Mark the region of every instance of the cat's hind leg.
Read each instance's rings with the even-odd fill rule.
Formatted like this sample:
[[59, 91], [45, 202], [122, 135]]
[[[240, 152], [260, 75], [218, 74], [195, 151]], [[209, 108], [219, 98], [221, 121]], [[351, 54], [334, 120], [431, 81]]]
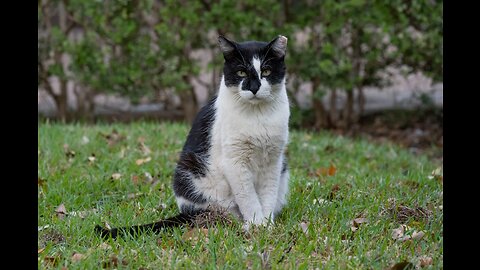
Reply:
[[288, 166], [286, 160], [284, 160], [280, 177], [279, 184], [278, 188], [279, 188], [276, 205], [275, 204], [274, 214], [275, 216], [282, 210], [284, 206], [287, 202], [287, 198], [289, 187], [289, 171]]

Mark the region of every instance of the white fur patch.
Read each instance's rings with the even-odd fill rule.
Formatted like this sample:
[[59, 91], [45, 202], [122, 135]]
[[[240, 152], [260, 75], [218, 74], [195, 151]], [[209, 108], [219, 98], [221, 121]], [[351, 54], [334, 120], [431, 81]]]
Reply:
[[261, 64], [259, 59], [256, 57], [254, 57], [253, 60], [253, 65], [257, 73], [259, 79], [260, 77], [261, 79], [261, 71], [260, 64]]

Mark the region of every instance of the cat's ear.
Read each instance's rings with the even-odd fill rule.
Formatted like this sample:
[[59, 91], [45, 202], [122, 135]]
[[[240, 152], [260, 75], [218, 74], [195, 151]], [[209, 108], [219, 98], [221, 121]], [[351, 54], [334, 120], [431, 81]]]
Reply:
[[219, 36], [218, 39], [219, 46], [225, 58], [226, 58], [232, 55], [232, 54], [236, 49], [237, 47], [235, 42], [230, 40], [229, 40], [223, 36]]
[[287, 41], [288, 39], [284, 36], [280, 35], [273, 39], [267, 46], [267, 53], [273, 53], [275, 56], [280, 58], [285, 56], [286, 52], [287, 45]]

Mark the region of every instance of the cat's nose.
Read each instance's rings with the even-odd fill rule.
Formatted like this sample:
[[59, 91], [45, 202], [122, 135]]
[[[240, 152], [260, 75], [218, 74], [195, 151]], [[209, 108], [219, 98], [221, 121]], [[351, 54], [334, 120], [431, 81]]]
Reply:
[[259, 83], [255, 81], [254, 81], [251, 83], [250, 84], [249, 90], [255, 95], [258, 92], [260, 87], [260, 83]]

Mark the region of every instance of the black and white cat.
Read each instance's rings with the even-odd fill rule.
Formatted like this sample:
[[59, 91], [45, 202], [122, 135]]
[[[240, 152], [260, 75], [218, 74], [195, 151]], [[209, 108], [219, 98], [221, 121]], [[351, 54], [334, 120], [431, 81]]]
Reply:
[[164, 228], [191, 222], [196, 215], [207, 210], [209, 206], [221, 207], [244, 221], [244, 229], [248, 229], [251, 225], [264, 225], [273, 224], [274, 217], [278, 214], [285, 204], [287, 199], [289, 176], [285, 154], [289, 134], [288, 127], [290, 111], [285, 85], [286, 71], [284, 60], [286, 52], [287, 38], [280, 35], [270, 42], [251, 41], [238, 43], [219, 36], [219, 44], [225, 59], [222, 78], [217, 97], [213, 98], [197, 115], [184, 146], [174, 174], [173, 188], [180, 212], [178, 216], [150, 224], [108, 230], [97, 226], [96, 230], [103, 236], [110, 235], [114, 237], [121, 231], [133, 234], [144, 229], [159, 231]]

